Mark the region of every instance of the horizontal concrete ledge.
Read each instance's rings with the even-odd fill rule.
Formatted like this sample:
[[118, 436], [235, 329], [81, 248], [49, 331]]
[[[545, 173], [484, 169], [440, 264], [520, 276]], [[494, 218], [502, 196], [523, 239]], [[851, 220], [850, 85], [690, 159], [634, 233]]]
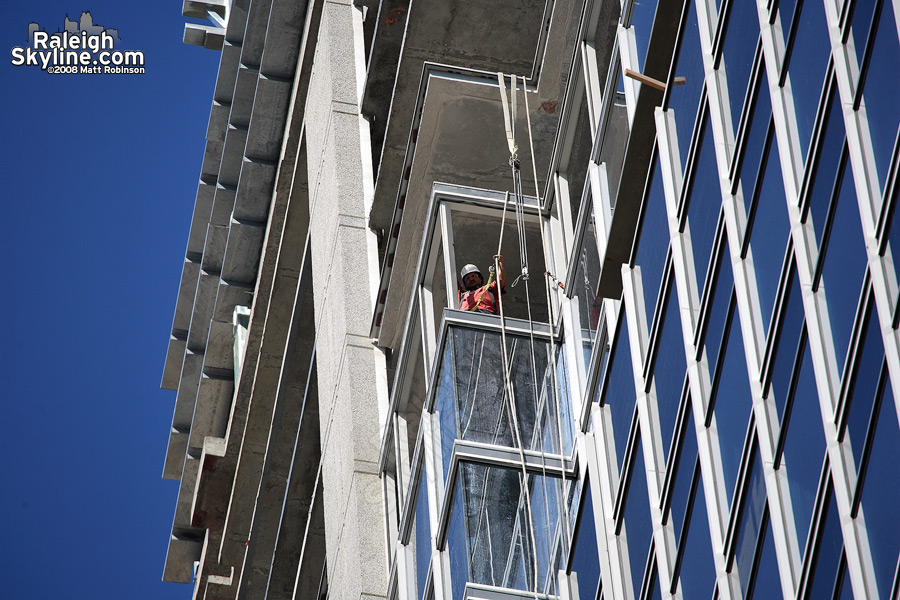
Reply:
[[226, 0], [185, 0], [183, 4], [182, 15], [186, 17], [193, 18], [203, 19], [207, 18], [207, 11], [212, 12], [225, 19], [227, 11], [227, 5]]
[[202, 537], [198, 541], [194, 536], [186, 537], [173, 535], [170, 537], [163, 574], [162, 581], [181, 583], [191, 583], [193, 572], [193, 563], [200, 559], [203, 546]]
[[218, 50], [222, 50], [225, 34], [225, 30], [220, 27], [211, 26], [189, 23], [185, 25], [183, 41], [186, 44], [201, 46], [209, 49]]
[[182, 475], [185, 456], [187, 451], [188, 441], [188, 433], [173, 430], [170, 433], [163, 471], [163, 478], [170, 480], [180, 480]]
[[223, 47], [215, 90], [213, 96], [214, 101], [224, 104], [231, 104], [233, 97], [236, 77], [239, 66], [241, 50], [241, 45], [226, 41]]
[[167, 350], [162, 379], [160, 385], [162, 389], [171, 390], [177, 390], [179, 382], [179, 372], [178, 367], [182, 360], [186, 347], [186, 332], [179, 331], [177, 335], [173, 332], [170, 338]]

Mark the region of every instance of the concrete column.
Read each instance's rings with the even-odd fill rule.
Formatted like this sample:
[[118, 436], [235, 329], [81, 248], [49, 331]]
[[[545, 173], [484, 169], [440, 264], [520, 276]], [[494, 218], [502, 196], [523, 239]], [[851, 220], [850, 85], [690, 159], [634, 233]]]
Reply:
[[368, 336], [373, 307], [371, 290], [375, 284], [370, 266], [370, 252], [375, 252], [367, 225], [367, 197], [371, 196], [371, 168], [362, 162], [371, 159], [367, 126], [358, 111], [359, 88], [365, 69], [360, 11], [348, 2], [325, 2], [306, 104], [306, 131], [310, 192], [310, 223], [317, 344], [317, 358], [327, 570], [330, 598], [352, 599], [384, 597], [387, 588], [384, 521], [382, 515], [382, 492], [377, 470], [380, 437], [377, 394], [371, 392], [385, 385], [383, 356], [375, 350]]

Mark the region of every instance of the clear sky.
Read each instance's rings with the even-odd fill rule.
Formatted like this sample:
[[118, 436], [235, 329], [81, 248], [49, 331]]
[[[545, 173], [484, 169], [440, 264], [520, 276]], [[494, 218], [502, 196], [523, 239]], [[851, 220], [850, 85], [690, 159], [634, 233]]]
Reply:
[[[0, 517], [4, 534], [0, 551], [0, 596], [8, 600], [78, 599], [190, 599], [191, 586], [161, 581], [178, 484], [161, 478], [175, 394], [159, 387], [201, 163], [219, 53], [183, 43], [182, 0], [140, 3], [93, 0], [87, 4], [57, 1], [25, 2], [2, 1], [0, 37], [6, 58], [0, 67], [0, 173], [0, 243], [6, 287], [0, 348]], [[50, 75], [33, 66], [11, 66], [11, 48], [26, 45], [30, 21], [51, 32], [62, 28], [65, 16], [75, 19], [90, 10], [96, 24], [119, 30], [116, 49], [144, 51], [147, 71], [145, 75]]]

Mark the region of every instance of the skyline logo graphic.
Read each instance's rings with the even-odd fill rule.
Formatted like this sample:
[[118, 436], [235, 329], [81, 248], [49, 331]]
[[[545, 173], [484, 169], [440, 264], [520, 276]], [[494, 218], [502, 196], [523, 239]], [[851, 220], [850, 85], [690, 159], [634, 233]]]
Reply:
[[84, 11], [78, 21], [70, 20], [66, 14], [62, 31], [48, 33], [36, 22], [28, 23], [28, 46], [18, 46], [11, 49], [11, 65], [16, 66], [36, 66], [49, 74], [145, 74], [145, 59], [143, 51], [121, 51], [114, 48], [120, 40], [118, 30], [95, 24], [90, 11]]

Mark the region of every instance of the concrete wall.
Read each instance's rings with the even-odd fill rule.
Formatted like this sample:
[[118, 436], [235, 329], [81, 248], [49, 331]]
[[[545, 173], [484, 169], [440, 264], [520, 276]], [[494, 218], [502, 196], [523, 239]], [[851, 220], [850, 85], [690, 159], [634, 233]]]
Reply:
[[316, 331], [318, 381], [329, 598], [383, 598], [387, 588], [384, 523], [382, 513], [382, 492], [377, 470], [379, 443], [379, 397], [386, 396], [384, 359], [368, 338], [377, 274], [369, 267], [377, 248], [366, 221], [372, 190], [371, 165], [363, 162], [372, 160], [366, 121], [359, 116], [358, 103], [365, 68], [360, 11], [348, 2], [325, 2], [306, 103], [305, 136], [308, 152], [310, 219]]

